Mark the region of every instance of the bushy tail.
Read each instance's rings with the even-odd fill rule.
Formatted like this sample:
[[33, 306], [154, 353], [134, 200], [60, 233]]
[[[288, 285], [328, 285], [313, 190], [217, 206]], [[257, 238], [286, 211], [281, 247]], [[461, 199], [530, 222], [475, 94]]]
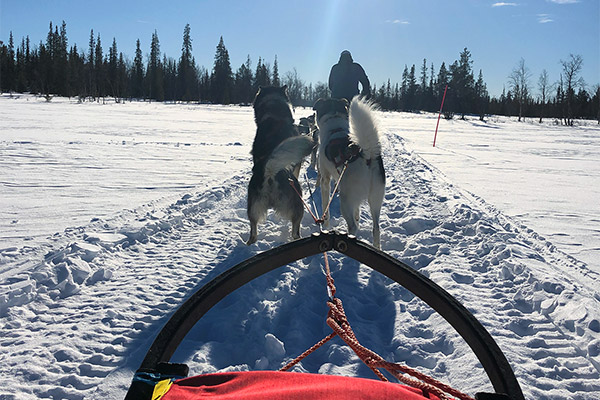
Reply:
[[300, 135], [289, 138], [280, 143], [273, 151], [268, 160], [265, 166], [265, 178], [272, 177], [276, 175], [281, 169], [292, 168], [303, 160], [303, 158], [310, 154], [315, 144], [311, 138], [305, 135]]
[[349, 114], [351, 135], [351, 139], [357, 143], [361, 148], [366, 159], [373, 159], [381, 154], [381, 146], [379, 136], [377, 123], [374, 112], [376, 108], [372, 102], [368, 101], [363, 98], [357, 96], [352, 99], [350, 106]]

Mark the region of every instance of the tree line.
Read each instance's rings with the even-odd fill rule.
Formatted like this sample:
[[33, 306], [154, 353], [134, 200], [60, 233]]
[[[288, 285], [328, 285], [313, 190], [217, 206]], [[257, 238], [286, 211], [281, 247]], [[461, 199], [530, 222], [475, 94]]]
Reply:
[[[571, 54], [567, 60], [561, 60], [562, 71], [558, 80], [552, 83], [546, 70], [542, 71], [537, 81], [537, 88], [532, 81], [532, 74], [525, 64], [525, 60], [521, 59], [508, 76], [507, 85], [499, 97], [490, 97], [483, 79], [483, 71], [479, 70], [476, 80], [472, 66], [473, 62], [471, 54], [466, 47], [448, 68], [443, 61], [436, 75], [433, 64], [428, 67], [427, 60], [423, 60], [418, 77], [414, 63], [410, 69], [405, 65], [401, 83], [393, 84], [389, 81], [372, 91], [377, 102], [385, 109], [390, 110], [435, 112], [439, 110], [445, 91], [446, 95], [443, 108], [445, 117], [449, 119], [456, 115], [464, 118], [466, 114], [477, 115], [482, 121], [488, 114], [512, 116], [518, 116], [519, 121], [526, 117], [539, 119], [540, 124], [544, 118], [552, 118], [565, 125], [573, 125], [575, 119], [597, 119], [600, 124], [600, 85], [597, 85], [588, 93], [585, 83], [579, 75], [583, 64], [583, 57]], [[534, 95], [536, 88], [539, 95]]]
[[[145, 60], [138, 38], [133, 62], [119, 52], [115, 37], [105, 54], [100, 35], [91, 30], [88, 48], [84, 50], [69, 44], [64, 20], [60, 26], [50, 23], [46, 41], [33, 46], [28, 36], [21, 39], [20, 45], [16, 45], [11, 31], [7, 44], [0, 41], [0, 92], [40, 93], [49, 99], [54, 96], [78, 97], [81, 101], [113, 98], [117, 101], [136, 99], [163, 101], [201, 102], [221, 104], [250, 104], [259, 86], [287, 85], [292, 104], [310, 106], [319, 98], [329, 96], [328, 86], [322, 82], [306, 84], [299, 76], [295, 68], [280, 76], [276, 55], [272, 65], [260, 56], [254, 67], [249, 54], [244, 63], [234, 71], [223, 38], [217, 43], [212, 70], [198, 65], [194, 60], [190, 24], [185, 25], [180, 58], [174, 59], [161, 52], [158, 32], [152, 33], [150, 51]], [[480, 69], [475, 79], [472, 54], [466, 47], [452, 64], [442, 63], [438, 70], [424, 59], [418, 71], [414, 64], [410, 68], [405, 64], [400, 83], [392, 83], [390, 79], [385, 83], [371, 88], [371, 96], [384, 110], [405, 111], [438, 111], [445, 92], [444, 114], [446, 118], [477, 114], [482, 120], [489, 114], [540, 118], [552, 118], [570, 126], [576, 118], [597, 118], [600, 124], [600, 85], [589, 91], [579, 76], [583, 63], [582, 56], [572, 55], [565, 61], [561, 60], [562, 72], [558, 80], [552, 83], [545, 69], [539, 76], [536, 88], [532, 83], [532, 75], [522, 58], [507, 78], [508, 88], [498, 97], [490, 97]]]
[[306, 103], [327, 95], [327, 86], [321, 82], [314, 89], [312, 84], [306, 85], [295, 70], [279, 75], [277, 55], [272, 66], [260, 56], [254, 69], [250, 57], [233, 73], [229, 56], [222, 37], [217, 45], [213, 67], [210, 71], [196, 63], [193, 52], [190, 24], [184, 27], [181, 56], [176, 60], [161, 52], [159, 38], [156, 30], [152, 35], [149, 53], [146, 62], [138, 38], [133, 61], [129, 60], [118, 48], [114, 37], [106, 55], [100, 35], [91, 30], [88, 48], [84, 51], [75, 44], [69, 47], [65, 21], [58, 27], [51, 22], [46, 40], [33, 45], [29, 37], [22, 38], [20, 45], [16, 45], [11, 31], [7, 44], [0, 41], [0, 92], [34, 93], [50, 97], [54, 95], [94, 100], [110, 97], [119, 101], [127, 99], [140, 99], [160, 101], [208, 102], [222, 104], [250, 104], [259, 86], [278, 85], [286, 84], [292, 101], [296, 104]]

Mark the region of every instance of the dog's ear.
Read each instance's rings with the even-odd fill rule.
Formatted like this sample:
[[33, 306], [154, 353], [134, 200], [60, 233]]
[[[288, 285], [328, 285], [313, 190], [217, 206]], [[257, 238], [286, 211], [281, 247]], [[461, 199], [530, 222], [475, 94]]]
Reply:
[[349, 101], [345, 98], [341, 98], [343, 99], [339, 99], [343, 102], [344, 106], [345, 109], [348, 114], [350, 105]]
[[258, 98], [263, 88], [261, 87], [263, 86], [259, 86], [257, 91], [254, 97], [253, 102], [252, 101], [253, 106], [255, 105]]

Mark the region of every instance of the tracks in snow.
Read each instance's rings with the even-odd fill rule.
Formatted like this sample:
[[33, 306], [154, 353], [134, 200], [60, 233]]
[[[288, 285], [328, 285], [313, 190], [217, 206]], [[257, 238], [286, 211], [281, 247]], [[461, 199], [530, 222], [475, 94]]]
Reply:
[[[398, 227], [395, 235], [399, 241], [405, 241], [405, 247], [395, 254], [431, 278], [460, 300], [485, 325], [504, 351], [514, 368], [527, 397], [592, 399], [600, 391], [598, 345], [600, 321], [600, 296], [597, 289], [600, 279], [582, 263], [561, 252], [534, 232], [514, 222], [480, 199], [445, 182], [441, 173], [420, 159], [398, 152], [395, 156], [398, 161], [396, 172], [411, 171], [406, 177], [397, 177], [398, 185], [405, 188], [407, 194], [395, 199], [397, 204], [404, 202], [408, 207], [396, 206], [384, 214], [388, 216], [395, 215], [400, 219], [392, 222]], [[413, 202], [425, 205], [424, 210], [412, 206]], [[419, 200], [414, 197], [426, 195], [430, 200]], [[402, 147], [396, 140], [393, 148]], [[464, 378], [457, 376], [457, 384]]]
[[[221, 271], [213, 271], [228, 259], [233, 248], [239, 246], [241, 241], [227, 229], [227, 223], [242, 224], [242, 218], [229, 211], [240, 208], [242, 179], [238, 178], [231, 186], [218, 188], [193, 196], [187, 195], [165, 210], [142, 209], [127, 218], [124, 225], [116, 226], [121, 220], [105, 223], [103, 232], [84, 232], [75, 242], [54, 253], [60, 255], [59, 260], [46, 260], [33, 269], [22, 304], [13, 304], [4, 312], [0, 335], [0, 346], [4, 350], [1, 357], [3, 381], [0, 398], [12, 398], [11, 393], [19, 393], [18, 398], [55, 398], [78, 399], [89, 396], [116, 367], [129, 363], [140, 363], [143, 350], [174, 309], [199, 286], [206, 277]], [[79, 283], [71, 261], [83, 259], [89, 269], [86, 280]], [[92, 246], [98, 246], [93, 258], [85, 253]], [[102, 271], [102, 279], [91, 279], [97, 271]], [[239, 257], [244, 258], [246, 251], [239, 251]], [[108, 235], [118, 240], [110, 243]], [[45, 272], [44, 278], [34, 279]], [[65, 290], [71, 284], [72, 290]]]
[[[175, 308], [212, 277], [243, 260], [288, 240], [287, 229], [275, 215], [259, 228], [259, 241], [249, 248], [243, 243], [248, 231], [245, 213], [246, 176], [234, 176], [225, 186], [186, 196], [165, 208], [146, 206], [110, 221], [99, 221], [70, 233], [65, 243], [37, 261], [19, 264], [22, 272], [0, 282], [0, 361], [3, 365], [0, 398], [57, 398], [78, 399], [115, 393], [103, 385], [115, 385], [124, 390], [155, 334]], [[432, 278], [468, 307], [493, 335], [515, 369], [527, 397], [590, 399], [599, 390], [600, 336], [598, 278], [538, 236], [510, 220], [482, 200], [449, 184], [438, 170], [405, 151], [400, 138], [390, 135], [385, 160], [388, 182], [382, 217], [382, 248]], [[195, 374], [223, 369], [276, 368], [329, 333], [324, 324], [325, 296], [320, 257], [313, 257], [277, 270], [226, 298], [193, 330], [175, 359], [189, 363]], [[447, 324], [407, 290], [351, 260], [331, 254], [335, 282], [359, 340], [391, 361], [402, 361], [469, 392], [480, 391], [487, 381], [482, 372], [465, 377], [464, 372], [481, 370], [473, 354]], [[370, 377], [371, 373], [347, 348], [336, 342], [305, 360], [298, 368], [303, 371], [349, 374]], [[365, 208], [361, 214], [360, 237], [370, 240], [370, 218]], [[307, 214], [303, 222], [302, 236], [315, 231]], [[333, 210], [332, 225], [344, 226]]]

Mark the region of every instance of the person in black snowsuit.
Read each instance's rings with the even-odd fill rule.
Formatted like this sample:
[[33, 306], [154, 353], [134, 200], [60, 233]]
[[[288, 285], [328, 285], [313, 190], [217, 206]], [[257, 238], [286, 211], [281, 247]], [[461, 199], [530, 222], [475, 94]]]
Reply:
[[338, 63], [333, 66], [330, 72], [329, 79], [329, 88], [331, 91], [332, 98], [346, 98], [350, 103], [354, 96], [359, 95], [358, 83], [360, 82], [362, 86], [362, 90], [361, 95], [368, 97], [370, 94], [370, 84], [367, 76], [361, 65], [353, 61], [351, 54], [348, 50], [344, 50], [341, 54]]

